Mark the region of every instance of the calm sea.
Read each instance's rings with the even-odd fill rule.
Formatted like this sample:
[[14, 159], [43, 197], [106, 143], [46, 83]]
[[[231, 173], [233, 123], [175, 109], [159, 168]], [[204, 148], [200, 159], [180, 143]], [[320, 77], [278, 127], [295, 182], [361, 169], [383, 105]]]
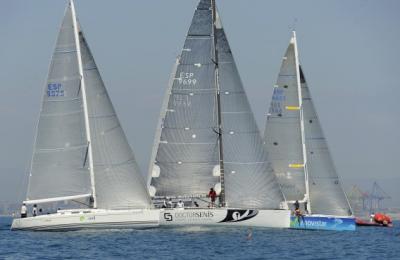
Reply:
[[371, 259], [400, 259], [400, 222], [395, 222], [395, 228], [360, 228], [355, 232], [302, 231], [298, 230], [272, 229], [252, 229], [252, 239], [248, 239], [249, 228], [221, 228], [189, 227], [174, 229], [125, 230], [81, 231], [67, 232], [10, 232], [11, 218], [0, 218], [0, 259], [88, 259], [230, 259]]

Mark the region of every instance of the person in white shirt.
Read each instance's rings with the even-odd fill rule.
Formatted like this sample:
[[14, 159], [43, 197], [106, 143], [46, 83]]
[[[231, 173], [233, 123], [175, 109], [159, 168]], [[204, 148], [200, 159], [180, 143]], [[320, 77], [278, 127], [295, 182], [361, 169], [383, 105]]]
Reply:
[[21, 208], [21, 218], [26, 218], [27, 216], [27, 208], [25, 203], [24, 202]]
[[184, 208], [184, 202], [183, 204], [182, 200], [178, 200], [180, 201], [177, 203], [177, 208]]

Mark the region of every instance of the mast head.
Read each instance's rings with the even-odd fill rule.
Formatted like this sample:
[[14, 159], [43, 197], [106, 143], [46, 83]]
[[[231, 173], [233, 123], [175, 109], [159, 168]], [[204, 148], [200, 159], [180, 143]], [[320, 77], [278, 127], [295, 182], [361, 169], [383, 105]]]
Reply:
[[296, 36], [296, 32], [294, 29], [292, 32], [292, 36], [290, 40], [290, 44], [298, 45], [297, 44]]

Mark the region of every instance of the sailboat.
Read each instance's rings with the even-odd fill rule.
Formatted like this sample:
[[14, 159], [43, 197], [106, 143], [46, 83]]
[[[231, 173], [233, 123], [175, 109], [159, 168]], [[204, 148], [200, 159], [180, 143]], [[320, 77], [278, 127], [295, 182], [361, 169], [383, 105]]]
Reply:
[[[185, 205], [178, 208], [166, 208], [160, 210], [160, 225], [232, 225], [288, 228], [290, 223], [290, 211], [284, 208], [285, 204], [284, 198], [268, 160], [261, 136], [248, 101], [227, 39], [214, 0], [201, 0], [196, 9], [181, 53], [176, 61], [165, 97], [155, 138], [149, 170], [149, 192], [157, 206], [169, 201], [169, 207], [180, 200]], [[206, 195], [212, 187], [220, 197], [215, 206]]]
[[36, 209], [60, 207], [72, 204], [69, 209], [59, 209], [55, 211], [13, 220], [11, 230], [73, 230], [91, 228], [142, 228], [159, 226], [159, 209], [154, 209], [143, 178], [140, 173], [132, 151], [127, 141], [90, 50], [82, 30], [77, 20], [73, 0], [67, 6], [52, 58], [41, 107], [31, 165], [27, 197], [23, 203], [27, 206], [35, 204]]
[[343, 190], [325, 139], [302, 68], [299, 62], [296, 35], [294, 30], [282, 62], [276, 85], [274, 86], [272, 99], [267, 117], [266, 127], [264, 135], [265, 145], [274, 170], [289, 205], [293, 206], [297, 202], [303, 211], [302, 216], [291, 216], [291, 228], [339, 230], [355, 230], [354, 217], [349, 203]]

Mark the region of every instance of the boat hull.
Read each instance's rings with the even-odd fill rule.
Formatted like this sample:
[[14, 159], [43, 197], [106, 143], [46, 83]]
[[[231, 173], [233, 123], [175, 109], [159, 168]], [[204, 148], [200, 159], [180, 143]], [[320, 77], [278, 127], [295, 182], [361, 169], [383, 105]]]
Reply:
[[320, 230], [343, 231], [354, 231], [356, 228], [355, 218], [353, 217], [330, 216], [326, 215], [305, 215], [301, 217], [295, 216], [291, 216], [290, 227], [292, 229]]
[[87, 229], [100, 229], [143, 228], [157, 227], [159, 224], [159, 210], [155, 209], [145, 209], [143, 210], [72, 210], [60, 211], [56, 213], [33, 217], [14, 219], [12, 223], [11, 230], [49, 231], [65, 231]]
[[290, 224], [290, 210], [274, 210], [252, 209], [240, 209], [218, 208], [187, 208], [185, 209], [160, 209], [160, 226], [163, 227], [186, 226], [236, 226], [261, 227], [282, 228], [289, 228]]
[[380, 223], [373, 221], [372, 222], [368, 220], [364, 220], [357, 218], [356, 219], [356, 225], [359, 226], [364, 226], [381, 227], [393, 227], [393, 224], [391, 223], [383, 224], [385, 223]]

